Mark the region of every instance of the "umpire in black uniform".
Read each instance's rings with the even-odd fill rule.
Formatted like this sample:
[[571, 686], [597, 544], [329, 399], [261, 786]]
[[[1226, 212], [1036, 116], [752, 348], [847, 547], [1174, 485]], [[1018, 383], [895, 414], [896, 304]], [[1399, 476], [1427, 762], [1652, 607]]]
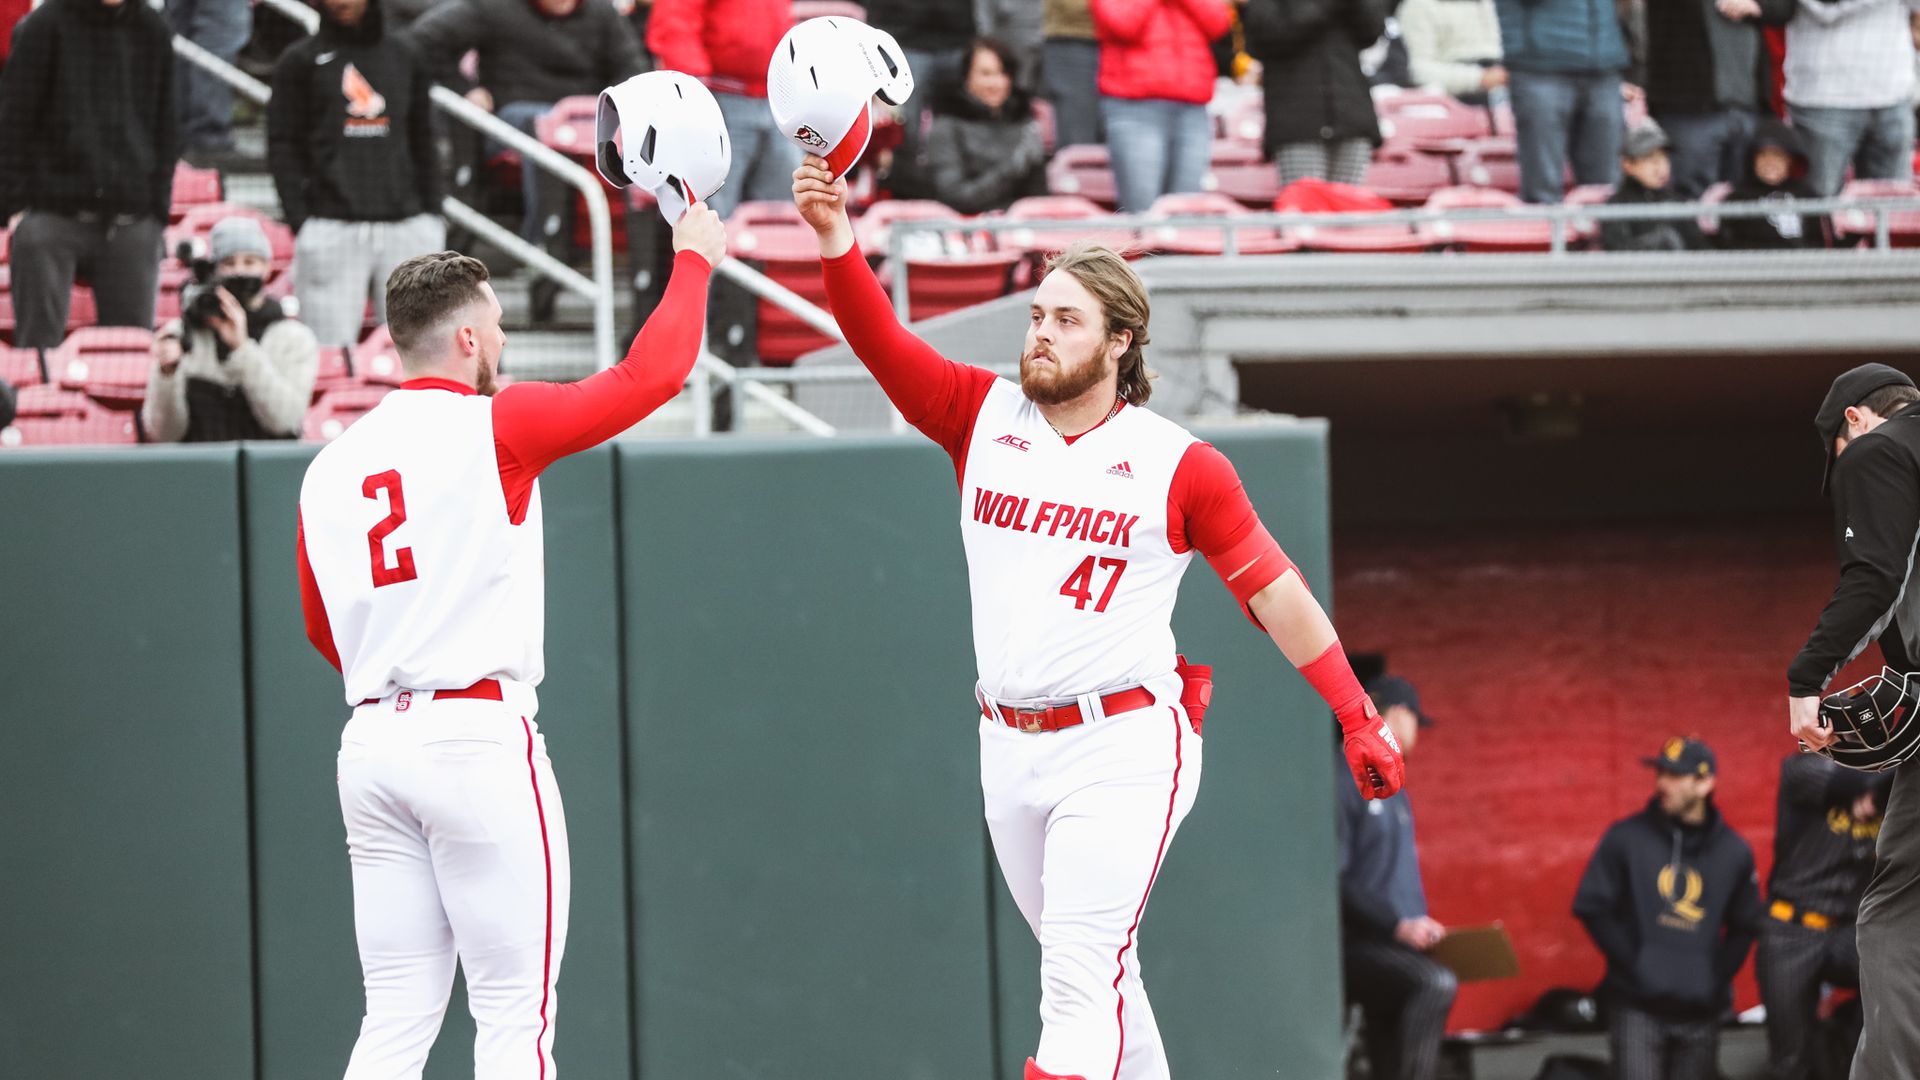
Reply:
[[[1920, 392], [1908, 376], [1884, 364], [1866, 364], [1836, 378], [1816, 416], [1816, 427], [1827, 457], [1827, 484], [1833, 498], [1835, 539], [1841, 565], [1840, 578], [1807, 643], [1788, 669], [1790, 730], [1805, 746], [1818, 750], [1834, 742], [1834, 732], [1821, 721], [1818, 703], [1835, 673], [1876, 640], [1886, 665], [1902, 675], [1916, 671], [1912, 658], [1920, 654], [1920, 590], [1913, 579], [1916, 541], [1920, 539]], [[1912, 775], [1895, 775], [1877, 846], [1877, 861], [1860, 908], [1857, 929], [1864, 1027], [1852, 1072], [1853, 1080], [1920, 1080], [1920, 792]]]
[[[1768, 918], [1763, 922], [1755, 968], [1766, 1014], [1772, 1080], [1809, 1080], [1837, 1075], [1815, 1064], [1831, 1054], [1813, 1038], [1822, 983], [1857, 989], [1859, 960], [1854, 923], [1873, 863], [1873, 842], [1879, 834], [1888, 778], [1846, 769], [1821, 756], [1795, 753], [1783, 763], [1780, 776], [1773, 864], [1768, 883]], [[1844, 1043], [1850, 1055], [1859, 1030], [1856, 1018]]]

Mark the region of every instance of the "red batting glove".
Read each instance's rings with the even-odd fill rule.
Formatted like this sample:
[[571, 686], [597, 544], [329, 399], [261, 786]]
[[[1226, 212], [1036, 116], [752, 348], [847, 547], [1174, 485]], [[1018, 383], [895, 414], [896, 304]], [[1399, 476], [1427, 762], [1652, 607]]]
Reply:
[[1366, 799], [1386, 799], [1397, 793], [1404, 782], [1404, 766], [1401, 750], [1391, 730], [1375, 709], [1370, 699], [1361, 697], [1363, 708], [1350, 710], [1339, 718], [1344, 735], [1343, 750], [1358, 789]]

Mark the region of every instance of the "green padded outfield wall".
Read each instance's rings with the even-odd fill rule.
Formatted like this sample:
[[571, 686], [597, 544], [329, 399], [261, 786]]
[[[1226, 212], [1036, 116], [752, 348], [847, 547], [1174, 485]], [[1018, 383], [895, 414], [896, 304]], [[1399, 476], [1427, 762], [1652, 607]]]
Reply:
[[[1035, 946], [997, 881], [980, 816], [967, 601], [950, 464], [920, 439], [629, 444], [563, 461], [546, 480], [549, 663], [540, 712], [566, 801], [576, 889], [558, 1013], [558, 1059], [571, 1076], [665, 1079], [891, 1077], [1013, 1080], [1037, 1033]], [[0, 1072], [53, 1076], [332, 1078], [343, 1069], [361, 1007], [345, 845], [331, 773], [344, 709], [337, 677], [304, 641], [292, 568], [293, 502], [310, 447], [0, 455], [10, 517], [0, 539], [18, 613], [0, 648], [16, 750], [3, 767], [0, 968], [29, 976], [0, 983]], [[1145, 969], [1178, 1076], [1333, 1079], [1340, 1053], [1328, 742], [1323, 711], [1205, 569], [1195, 568], [1175, 621], [1185, 650], [1219, 669], [1200, 801], [1169, 854], [1142, 937]], [[1318, 587], [1327, 579], [1324, 427], [1292, 422], [1219, 437], [1275, 532]], [[435, 1080], [469, 1075], [471, 1027], [457, 994], [427, 1075]]]
[[94, 450], [5, 455], [0, 461], [0, 567], [4, 567], [4, 630], [0, 630], [0, 722], [7, 738], [0, 769], [0, 1076], [24, 1078], [138, 1077], [163, 1080], [250, 1076], [254, 1055], [241, 577], [236, 459], [233, 451], [156, 448], [146, 455]]

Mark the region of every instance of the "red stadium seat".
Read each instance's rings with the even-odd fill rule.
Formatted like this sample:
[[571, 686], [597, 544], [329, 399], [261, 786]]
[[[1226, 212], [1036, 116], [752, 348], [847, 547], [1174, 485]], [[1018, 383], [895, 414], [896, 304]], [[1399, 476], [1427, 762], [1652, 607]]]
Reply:
[[[1400, 224], [1318, 226], [1304, 224], [1289, 227], [1284, 231], [1306, 251], [1361, 253], [1414, 253], [1426, 251], [1433, 246], [1433, 239], [1417, 225]], [[1392, 204], [1378, 195], [1363, 188], [1314, 179], [1302, 179], [1290, 184], [1274, 200], [1275, 211], [1310, 214], [1393, 210]]]
[[1096, 225], [1112, 217], [1107, 210], [1084, 198], [1067, 195], [1048, 195], [1019, 199], [1009, 206], [1004, 216], [1009, 221], [1057, 220], [1090, 222], [1086, 227], [1035, 230], [1019, 229], [998, 233], [998, 246], [1003, 249], [1042, 254], [1060, 249], [1077, 240], [1088, 240], [1122, 252], [1138, 250], [1138, 239], [1131, 230]]
[[0, 292], [0, 336], [11, 342], [15, 328], [15, 321], [12, 298], [10, 292]]
[[225, 202], [193, 206], [185, 211], [179, 222], [167, 230], [167, 254], [172, 255], [179, 241], [191, 238], [204, 240], [218, 221], [233, 216], [250, 216], [260, 223], [269, 241], [274, 268], [283, 269], [291, 264], [294, 254], [294, 233], [286, 225], [250, 207]]
[[[1907, 199], [1920, 198], [1920, 184], [1913, 181], [1869, 180], [1854, 180], [1847, 183], [1840, 194], [1842, 198], [1866, 201], [1882, 199]], [[1874, 243], [1875, 222], [1873, 213], [1855, 210], [1837, 213], [1834, 220], [1836, 236], [1845, 239], [1858, 239], [1868, 244]], [[1920, 211], [1902, 211], [1888, 214], [1890, 242], [1896, 248], [1920, 247]]]
[[355, 421], [373, 408], [392, 388], [387, 386], [355, 386], [335, 389], [328, 392], [308, 410], [303, 425], [303, 438], [309, 441], [327, 442], [335, 438]]
[[[1594, 206], [1607, 204], [1615, 189], [1611, 185], [1594, 184], [1574, 187], [1565, 195], [1564, 206]], [[1569, 222], [1567, 241], [1569, 245], [1589, 246], [1596, 242], [1599, 234], [1597, 222], [1590, 218], [1576, 218]]]
[[[1485, 220], [1445, 221], [1432, 224], [1429, 228], [1432, 238], [1467, 252], [1545, 252], [1551, 249], [1552, 225], [1544, 219], [1523, 219], [1509, 221]], [[1430, 210], [1483, 209], [1514, 209], [1526, 205], [1514, 195], [1496, 190], [1464, 187], [1451, 187], [1435, 192], [1425, 205]]]
[[137, 407], [144, 400], [151, 367], [152, 331], [144, 328], [92, 326], [75, 330], [59, 348], [48, 352], [48, 369], [63, 389], [82, 391], [94, 400], [110, 408], [129, 409]]
[[319, 349], [316, 377], [311, 401], [316, 402], [326, 393], [332, 390], [361, 384], [352, 373], [350, 350], [342, 347], [323, 347]]
[[1466, 105], [1445, 94], [1415, 91], [1382, 97], [1376, 104], [1382, 136], [1387, 144], [1414, 147], [1443, 146], [1451, 140], [1470, 139], [1489, 134], [1489, 123], [1485, 109]]
[[[1225, 252], [1225, 230], [1201, 227], [1160, 226], [1145, 229], [1144, 238], [1150, 251], [1168, 254], [1217, 255]], [[1238, 201], [1217, 192], [1191, 194], [1170, 194], [1158, 198], [1148, 212], [1149, 217], [1165, 218], [1182, 217], [1243, 217], [1247, 211]], [[1298, 245], [1271, 228], [1245, 228], [1233, 230], [1236, 251], [1241, 254], [1273, 254], [1296, 250]]]
[[222, 183], [220, 173], [214, 169], [197, 169], [183, 161], [176, 163], [172, 192], [170, 219], [177, 223], [191, 207], [218, 203], [222, 201]]
[[1460, 185], [1495, 189], [1512, 193], [1519, 192], [1520, 176], [1515, 138], [1508, 136], [1489, 136], [1462, 144], [1461, 151], [1453, 160], [1456, 183]]
[[818, 238], [791, 203], [768, 201], [741, 202], [727, 222], [729, 254], [744, 260], [770, 260], [791, 261], [818, 258]]
[[[889, 254], [890, 226], [896, 221], [963, 221], [969, 217], [935, 200], [884, 200], [873, 204], [855, 223], [856, 238], [863, 252], [873, 258]], [[973, 238], [965, 230], [957, 229], [951, 232], [915, 234], [921, 243], [931, 243], [937, 240], [945, 250], [964, 250], [974, 247]]]
[[44, 382], [38, 351], [30, 349], [17, 349], [0, 344], [0, 379], [17, 388], [39, 385]]
[[1000, 251], [971, 254], [952, 258], [926, 259], [909, 258], [907, 262], [909, 289], [909, 320], [917, 321], [998, 298], [1011, 292], [1014, 274], [1023, 257], [1017, 252]]
[[1445, 158], [1404, 148], [1383, 148], [1370, 165], [1365, 177], [1363, 186], [1399, 206], [1421, 206], [1436, 190], [1453, 185], [1452, 170]]
[[398, 386], [407, 379], [387, 325], [382, 324], [374, 329], [361, 343], [352, 350], [351, 361], [356, 381], [363, 384], [383, 386], [389, 388]]
[[90, 287], [76, 284], [71, 290], [66, 330], [69, 334], [80, 328], [94, 325], [98, 321], [95, 297]]
[[[597, 152], [594, 142], [598, 100], [597, 96], [577, 95], [562, 99], [535, 121], [535, 135], [545, 145], [597, 173], [592, 166]], [[576, 249], [591, 250], [591, 221], [584, 196], [570, 187], [574, 209], [571, 242]], [[601, 179], [609, 204], [611, 244], [615, 252], [627, 250], [624, 216], [619, 213], [621, 191]]]
[[[825, 286], [820, 272], [817, 236], [789, 201], [750, 201], [741, 203], [728, 220], [729, 255], [758, 265], [764, 275], [817, 305], [825, 307]], [[757, 304], [755, 351], [763, 365], [789, 365], [798, 355], [832, 344], [832, 340], [784, 309], [764, 299]]]
[[1048, 163], [1046, 170], [1049, 191], [1056, 195], [1084, 198], [1109, 209], [1117, 205], [1117, 192], [1107, 147], [1103, 144], [1082, 144], [1061, 148]]
[[1254, 94], [1228, 109], [1221, 117], [1220, 132], [1223, 138], [1256, 146], [1262, 145], [1265, 125], [1264, 100], [1261, 95]]
[[16, 418], [12, 426], [0, 431], [0, 447], [55, 445], [115, 445], [136, 443], [138, 438], [134, 412], [108, 410], [83, 393], [48, 385], [22, 387], [18, 394]]

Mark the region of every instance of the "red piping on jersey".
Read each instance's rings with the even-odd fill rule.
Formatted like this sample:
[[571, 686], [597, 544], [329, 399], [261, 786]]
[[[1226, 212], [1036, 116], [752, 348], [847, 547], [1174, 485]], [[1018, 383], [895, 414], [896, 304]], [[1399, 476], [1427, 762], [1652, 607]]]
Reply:
[[1078, 440], [1098, 429], [1116, 417], [1120, 413], [1127, 403], [1122, 399], [1117, 401], [1115, 407], [1100, 421], [1087, 430], [1071, 436], [1062, 434], [1061, 437], [1067, 446], [1071, 446]]
[[337, 671], [343, 671], [322, 597], [308, 558], [304, 537], [303, 515], [297, 510], [297, 569], [306, 634], [310, 642]]
[[1124, 1015], [1124, 995], [1119, 989], [1126, 972], [1124, 962], [1124, 955], [1131, 947], [1164, 855], [1171, 833], [1179, 786], [1182, 763], [1182, 743], [1183, 735], [1178, 710], [1170, 706], [1169, 711], [1174, 720], [1175, 742], [1175, 761], [1172, 786], [1161, 839], [1146, 885], [1125, 939], [1116, 956], [1118, 971], [1112, 984], [1117, 996], [1116, 1019], [1120, 1029], [1119, 1047], [1113, 1072], [1113, 1080], [1118, 1080], [1125, 1044]]
[[530, 725], [524, 715], [521, 719], [527, 738], [527, 758], [530, 780], [540, 827], [545, 868], [545, 918], [542, 990], [542, 996], [539, 1011], [541, 1025], [535, 1048], [538, 1065], [538, 1076], [544, 1080], [546, 1055], [543, 1045], [549, 1024], [547, 1012], [551, 987], [551, 973], [553, 922], [553, 896], [551, 850], [533, 755], [534, 743]]
[[461, 395], [475, 395], [478, 391], [472, 386], [453, 379], [438, 377], [421, 377], [404, 381], [398, 388], [404, 390], [420, 390], [439, 389], [451, 391]]

